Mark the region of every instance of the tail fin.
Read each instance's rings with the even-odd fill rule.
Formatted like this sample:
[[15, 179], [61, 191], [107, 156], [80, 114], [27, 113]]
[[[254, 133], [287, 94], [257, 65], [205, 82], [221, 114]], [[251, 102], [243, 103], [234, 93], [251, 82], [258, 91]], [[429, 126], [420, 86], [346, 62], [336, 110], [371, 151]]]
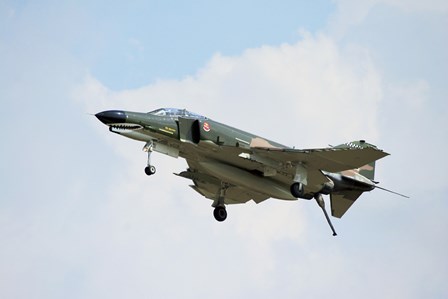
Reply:
[[373, 163], [367, 164], [358, 169], [358, 173], [371, 180], [372, 181], [374, 181], [375, 169], [375, 162], [371, 162]]
[[[374, 181], [375, 169], [375, 161], [372, 162], [354, 170], [356, 171], [361, 175], [373, 181]], [[343, 144], [334, 147], [337, 148], [367, 148], [369, 147], [377, 149], [375, 145], [367, 143], [365, 140], [361, 140], [357, 141], [354, 141]]]

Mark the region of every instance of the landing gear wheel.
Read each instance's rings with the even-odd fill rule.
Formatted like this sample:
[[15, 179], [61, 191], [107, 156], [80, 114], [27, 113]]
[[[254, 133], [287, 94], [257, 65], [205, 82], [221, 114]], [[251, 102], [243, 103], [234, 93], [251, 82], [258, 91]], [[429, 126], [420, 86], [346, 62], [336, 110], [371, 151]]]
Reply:
[[213, 213], [216, 220], [220, 222], [224, 221], [227, 217], [227, 213], [225, 207], [219, 206], [215, 208]]
[[156, 170], [157, 169], [153, 166], [151, 165], [146, 167], [145, 168], [144, 170], [146, 174], [147, 175], [149, 176], [155, 174]]
[[304, 189], [302, 184], [297, 182], [291, 185], [290, 190], [292, 195], [297, 198], [302, 198], [304, 195]]

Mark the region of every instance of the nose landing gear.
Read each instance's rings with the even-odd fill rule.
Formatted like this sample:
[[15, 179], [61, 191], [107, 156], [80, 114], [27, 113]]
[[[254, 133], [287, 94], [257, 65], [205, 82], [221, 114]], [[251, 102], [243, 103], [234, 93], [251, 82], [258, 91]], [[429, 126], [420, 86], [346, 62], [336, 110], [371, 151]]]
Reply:
[[146, 166], [144, 170], [146, 175], [150, 176], [151, 175], [152, 175], [156, 173], [156, 170], [155, 166], [151, 165], [147, 165], [149, 166]]
[[153, 141], [150, 141], [143, 147], [143, 151], [147, 152], [148, 156], [147, 163], [147, 165], [144, 170], [146, 175], [150, 176], [156, 173], [156, 169], [155, 166], [151, 165], [151, 155], [153, 151], [153, 147], [154, 147]]

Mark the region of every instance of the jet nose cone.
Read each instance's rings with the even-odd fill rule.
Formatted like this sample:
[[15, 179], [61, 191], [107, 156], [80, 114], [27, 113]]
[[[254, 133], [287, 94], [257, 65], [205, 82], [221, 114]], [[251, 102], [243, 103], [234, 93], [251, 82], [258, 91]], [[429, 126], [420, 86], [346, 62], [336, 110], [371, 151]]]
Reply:
[[124, 111], [114, 110], [108, 110], [110, 111], [105, 111], [98, 113], [95, 115], [99, 120], [105, 124], [122, 123], [126, 122], [126, 115]]

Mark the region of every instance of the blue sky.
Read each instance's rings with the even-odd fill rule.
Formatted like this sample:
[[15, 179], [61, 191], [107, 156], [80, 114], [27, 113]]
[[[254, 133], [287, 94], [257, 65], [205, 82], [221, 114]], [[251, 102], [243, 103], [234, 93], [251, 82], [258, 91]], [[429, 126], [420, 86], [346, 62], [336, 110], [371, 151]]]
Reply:
[[[311, 7], [305, 3], [291, 1], [287, 3], [276, 5], [254, 1], [229, 1], [224, 4], [212, 1], [197, 1], [165, 2], [161, 1], [146, 3], [113, 5], [104, 10], [104, 4], [94, 5], [92, 18], [96, 20], [96, 13], [105, 14], [97, 20], [106, 28], [110, 35], [99, 47], [108, 53], [96, 59], [94, 73], [111, 85], [124, 88], [137, 87], [157, 78], [179, 78], [195, 72], [197, 68], [205, 64], [212, 54], [218, 52], [228, 55], [236, 55], [245, 49], [265, 44], [277, 44], [297, 40], [297, 28], [302, 24], [315, 28], [325, 22], [325, 18], [315, 17], [317, 12], [320, 14], [329, 13], [332, 6], [329, 2], [318, 1]], [[111, 76], [110, 73], [123, 72], [118, 76]], [[119, 15], [118, 22], [110, 16]], [[113, 67], [109, 62], [112, 60], [117, 62]], [[118, 47], [113, 51], [106, 51], [112, 47]]]
[[[225, 1], [135, 1], [131, 3], [34, 1], [1, 1], [0, 6], [0, 99], [3, 109], [2, 124], [0, 222], [0, 298], [161, 298], [170, 297], [195, 298], [299, 297], [398, 298], [446, 297], [448, 271], [445, 200], [447, 161], [443, 159], [448, 138], [447, 103], [448, 53], [448, 6], [444, 1], [344, 0], [336, 1]], [[213, 220], [210, 202], [189, 188], [188, 182], [171, 174], [185, 169], [186, 162], [154, 154], [158, 174], [150, 179], [142, 173], [146, 158], [139, 143], [112, 134], [90, 114], [109, 109], [148, 111], [165, 106], [183, 107], [256, 134], [299, 148], [319, 147], [364, 138], [393, 154], [378, 163], [377, 179], [386, 187], [412, 196], [408, 201], [378, 190], [364, 195], [342, 219], [333, 221], [340, 236], [333, 239], [321, 213], [313, 201], [286, 202], [271, 200], [258, 205], [250, 204], [228, 207], [229, 217], [224, 224]]]

